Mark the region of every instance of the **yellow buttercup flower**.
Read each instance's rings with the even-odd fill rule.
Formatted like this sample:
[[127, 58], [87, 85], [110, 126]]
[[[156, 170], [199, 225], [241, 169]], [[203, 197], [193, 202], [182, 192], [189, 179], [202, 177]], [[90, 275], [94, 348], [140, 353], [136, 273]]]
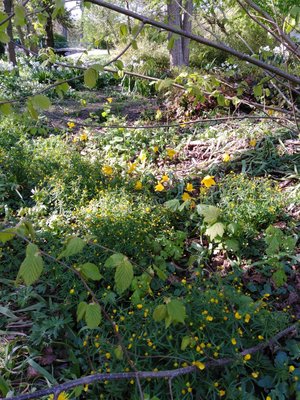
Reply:
[[104, 165], [102, 168], [102, 173], [103, 171], [104, 175], [109, 176], [113, 174], [113, 169], [112, 167], [108, 165]]
[[113, 102], [113, 98], [110, 97], [106, 99], [108, 103], [112, 103]]
[[220, 390], [219, 392], [219, 396], [222, 397], [226, 394], [225, 390]]
[[255, 147], [257, 142], [256, 139], [252, 139], [249, 141], [249, 145], [252, 147]]
[[184, 192], [182, 196], [182, 200], [184, 201], [188, 201], [191, 200], [191, 196], [186, 192]]
[[293, 365], [290, 365], [289, 367], [289, 371], [290, 373], [294, 372], [295, 368]]
[[249, 322], [251, 318], [250, 314], [246, 314], [245, 318], [245, 322], [248, 323], [249, 323]]
[[268, 397], [267, 395], [266, 400], [272, 400], [272, 399], [269, 395]]
[[237, 311], [234, 315], [236, 319], [241, 319], [242, 317]]
[[82, 106], [85, 106], [87, 103], [85, 99], [81, 99], [80, 102]]
[[236, 345], [237, 343], [236, 339], [234, 338], [232, 338], [231, 341], [232, 345]]
[[154, 146], [153, 149], [154, 154], [155, 153], [159, 152], [159, 147], [158, 146]]
[[161, 182], [168, 182], [169, 180], [169, 179], [168, 175], [163, 175], [161, 179]]
[[130, 174], [135, 170], [137, 165], [136, 163], [131, 163], [131, 161], [128, 165], [128, 171], [126, 171]]
[[141, 190], [143, 186], [141, 181], [137, 181], [135, 184], [135, 187], [133, 187], [137, 190]]
[[249, 361], [251, 358], [251, 354], [246, 354], [244, 357], [244, 361]]
[[170, 159], [174, 159], [172, 158], [176, 155], [176, 151], [175, 150], [171, 148], [167, 148], [166, 150], [167, 154]]
[[194, 361], [192, 364], [198, 368], [198, 369], [203, 370], [205, 369], [205, 364], [199, 361]]
[[165, 189], [163, 185], [159, 182], [155, 187], [155, 191], [160, 192], [164, 190]]
[[186, 188], [185, 190], [189, 192], [191, 192], [195, 189], [194, 188], [192, 183], [187, 183]]
[[71, 129], [73, 129], [75, 127], [75, 123], [70, 121], [67, 123], [67, 126]]
[[203, 184], [206, 188], [210, 188], [212, 186], [216, 185], [216, 183], [214, 179], [214, 176], [210, 176], [208, 175], [206, 176], [202, 179], [201, 184]]
[[226, 152], [223, 156], [223, 161], [225, 162], [229, 162], [231, 159], [230, 155], [227, 153]]
[[82, 132], [84, 133], [81, 133], [79, 138], [81, 142], [82, 141], [87, 141], [88, 140], [88, 136], [86, 132]]
[[145, 162], [147, 158], [147, 154], [142, 150], [140, 153], [139, 158], [142, 163], [143, 163]]
[[254, 379], [258, 378], [259, 374], [259, 372], [252, 372], [252, 374], [251, 374], [253, 378], [256, 378]]

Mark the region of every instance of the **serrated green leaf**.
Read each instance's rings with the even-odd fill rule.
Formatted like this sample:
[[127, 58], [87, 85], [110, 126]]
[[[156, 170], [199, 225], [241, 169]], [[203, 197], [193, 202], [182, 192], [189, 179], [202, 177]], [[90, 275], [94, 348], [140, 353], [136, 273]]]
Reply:
[[219, 222], [218, 222], [206, 229], [205, 234], [210, 237], [210, 240], [213, 240], [218, 237], [220, 238], [224, 235], [225, 229], [224, 224]]
[[37, 281], [41, 274], [43, 270], [43, 260], [41, 256], [38, 248], [35, 244], [29, 243], [26, 249], [26, 256], [20, 267], [18, 274], [17, 281], [20, 276], [23, 279], [26, 285], [30, 285]]
[[128, 258], [127, 257], [120, 253], [115, 253], [117, 254], [114, 254], [107, 259], [105, 263], [105, 267], [111, 268], [115, 268], [123, 264], [124, 260]]
[[133, 279], [134, 276], [133, 271], [133, 267], [129, 260], [125, 259], [124, 258], [124, 262], [116, 268], [115, 277], [115, 281], [117, 292], [118, 294], [122, 294], [125, 290], [129, 288]]
[[78, 322], [83, 319], [84, 315], [85, 315], [88, 304], [85, 302], [80, 302], [77, 307], [77, 322]]
[[31, 99], [33, 106], [37, 109], [44, 110], [48, 109], [51, 105], [51, 101], [50, 100], [47, 96], [40, 94], [33, 96]]
[[171, 200], [170, 200], [164, 203], [164, 206], [171, 211], [174, 212], [178, 211], [179, 208], [181, 203], [180, 203], [179, 199], [173, 199]]
[[101, 313], [101, 309], [99, 305], [94, 303], [90, 303], [89, 305], [88, 303], [85, 313], [85, 320], [88, 327], [88, 328], [93, 329], [97, 328], [98, 327], [100, 323], [102, 318]]
[[274, 281], [277, 287], [281, 287], [287, 280], [287, 276], [283, 268], [280, 268], [280, 269], [273, 273], [272, 278]]
[[221, 209], [218, 208], [214, 206], [203, 204], [199, 204], [197, 207], [197, 211], [200, 215], [204, 217], [204, 222], [209, 223], [207, 224], [212, 224], [216, 222], [221, 213]]
[[15, 16], [15, 25], [18, 26], [22, 26], [26, 25], [26, 18], [25, 20], [26, 14], [25, 7], [19, 4], [16, 4], [14, 8]]
[[76, 237], [71, 237], [67, 242], [66, 247], [58, 257], [58, 259], [60, 259], [64, 257], [69, 257], [77, 254], [80, 253], [86, 244], [84, 240], [80, 238]]
[[191, 342], [191, 337], [189, 336], [184, 336], [182, 339], [181, 345], [181, 349], [182, 351], [186, 350], [186, 349]]
[[97, 71], [93, 68], [88, 68], [88, 69], [84, 71], [84, 81], [85, 85], [91, 89], [96, 86], [98, 75]]
[[153, 317], [154, 321], [159, 322], [165, 319], [167, 315], [167, 309], [165, 305], [158, 305], [155, 309], [153, 313]]
[[257, 85], [253, 87], [253, 92], [256, 97], [261, 97], [263, 93], [263, 86], [261, 85]]
[[10, 240], [14, 238], [16, 230], [14, 229], [16, 228], [9, 228], [0, 232], [0, 242], [5, 243]]
[[0, 105], [0, 113], [2, 113], [4, 115], [8, 115], [12, 113], [12, 109], [11, 104], [7, 103], [5, 104]]
[[86, 278], [96, 281], [98, 281], [102, 279], [102, 275], [100, 273], [98, 268], [95, 264], [91, 263], [86, 263], [84, 264], [79, 266], [78, 269], [80, 269], [80, 270]]
[[4, 43], [6, 44], [10, 42], [10, 39], [7, 33], [3, 31], [0, 31], [0, 42]]
[[186, 317], [186, 312], [184, 304], [180, 301], [175, 299], [176, 300], [172, 300], [168, 303], [167, 304], [167, 309], [168, 315], [172, 320], [172, 322], [177, 323], [184, 323], [184, 321]]

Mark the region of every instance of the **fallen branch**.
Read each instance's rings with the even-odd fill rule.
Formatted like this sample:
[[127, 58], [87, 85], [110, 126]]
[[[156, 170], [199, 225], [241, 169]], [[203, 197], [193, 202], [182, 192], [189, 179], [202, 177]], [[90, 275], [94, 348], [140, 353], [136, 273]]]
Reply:
[[[128, 372], [120, 373], [100, 373], [81, 378], [46, 389], [27, 394], [11, 397], [10, 400], [26, 400], [35, 399], [52, 394], [53, 394], [56, 399], [60, 393], [82, 385], [87, 385], [95, 382], [106, 381], [137, 379], [160, 379], [165, 378], [174, 379], [174, 378], [192, 373], [199, 372], [199, 370], [196, 366], [192, 365], [187, 367], [171, 370], [157, 371], [159, 372], [147, 371]], [[251, 348], [246, 349], [241, 352], [234, 358], [225, 358], [217, 360], [213, 360], [209, 361], [205, 364], [205, 368], [220, 367], [227, 365], [243, 357], [247, 354], [254, 354], [268, 347], [270, 347], [277, 343], [280, 339], [290, 334], [297, 334], [297, 323], [278, 333], [267, 342], [259, 344]], [[4, 398], [0, 398], [0, 400], [4, 400]]]

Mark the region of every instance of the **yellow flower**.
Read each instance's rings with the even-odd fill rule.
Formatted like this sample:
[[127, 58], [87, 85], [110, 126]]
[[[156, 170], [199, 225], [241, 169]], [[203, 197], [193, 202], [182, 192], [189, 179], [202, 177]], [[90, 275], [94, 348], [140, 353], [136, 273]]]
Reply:
[[72, 294], [76, 293], [75, 292], [74, 288], [73, 288], [71, 289], [70, 289], [69, 293]]
[[193, 365], [197, 367], [198, 369], [203, 370], [205, 369], [205, 364], [199, 361], [195, 361], [194, 360]]
[[142, 150], [140, 153], [139, 158], [142, 163], [143, 163], [145, 162], [147, 158], [147, 154]]
[[141, 181], [137, 181], [135, 184], [135, 187], [133, 187], [137, 190], [141, 190], [143, 186]]
[[161, 179], [161, 182], [165, 182], [169, 181], [169, 179], [168, 175], [163, 175]]
[[262, 335], [258, 335], [258, 339], [260, 340], [264, 340], [264, 337]]
[[66, 392], [61, 392], [58, 397], [58, 400], [68, 400], [69, 397]]
[[226, 394], [225, 390], [220, 390], [219, 392], [219, 396], [222, 397]]
[[244, 361], [249, 361], [251, 358], [251, 354], [246, 354], [244, 357]]
[[141, 304], [137, 304], [137, 307], [139, 310], [143, 308], [143, 305]]
[[234, 315], [236, 319], [241, 319], [242, 317], [237, 311]]
[[126, 171], [130, 174], [135, 170], [137, 165], [136, 163], [131, 163], [131, 161], [128, 165], [128, 171]]
[[227, 153], [226, 152], [223, 156], [223, 161], [225, 162], [229, 162], [231, 159], [230, 155]]
[[185, 190], [189, 192], [192, 192], [194, 189], [193, 184], [189, 183], [187, 183], [186, 188]]
[[256, 378], [254, 379], [258, 378], [259, 374], [259, 372], [252, 372], [252, 374], [251, 374], [253, 378]]
[[164, 190], [164, 186], [159, 182], [155, 187], [155, 191], [160, 192]]
[[186, 192], [184, 192], [182, 196], [182, 200], [184, 201], [188, 201], [191, 200], [191, 196]]
[[103, 171], [104, 175], [109, 176], [113, 174], [113, 169], [112, 167], [108, 165], [104, 165], [102, 168], [102, 173]]
[[84, 132], [80, 134], [80, 141], [87, 141], [88, 140], [88, 136], [86, 132]]
[[85, 99], [81, 99], [80, 102], [82, 106], [85, 106], [87, 103]]
[[232, 338], [231, 341], [232, 345], [236, 345], [237, 343], [236, 339], [234, 338]]
[[248, 323], [249, 323], [249, 322], [251, 318], [252, 317], [248, 314], [246, 314], [245, 318], [245, 322]]
[[75, 127], [75, 123], [70, 121], [67, 123], [67, 126], [71, 129]]
[[290, 365], [289, 367], [289, 371], [290, 373], [294, 372], [295, 368], [293, 365]]
[[268, 397], [267, 395], [266, 400], [272, 400], [272, 399], [269, 395]]
[[213, 317], [208, 315], [206, 318], [206, 320], [211, 322], [212, 320], [213, 322]]
[[113, 98], [110, 97], [106, 99], [108, 103], [112, 103], [113, 102]]
[[202, 179], [201, 184], [203, 184], [206, 188], [210, 188], [212, 186], [216, 185], [216, 183], [213, 176], [210, 176], [208, 175], [206, 176]]
[[159, 147], [158, 146], [154, 146], [153, 149], [154, 154], [155, 153], [159, 152]]
[[167, 154], [170, 159], [174, 159], [172, 158], [176, 155], [176, 151], [175, 150], [171, 148], [167, 148], [166, 150]]
[[257, 142], [256, 139], [252, 139], [249, 141], [249, 145], [252, 147], [255, 147]]
[[111, 355], [108, 351], [105, 355], [106, 359], [108, 359], [108, 361], [111, 357]]

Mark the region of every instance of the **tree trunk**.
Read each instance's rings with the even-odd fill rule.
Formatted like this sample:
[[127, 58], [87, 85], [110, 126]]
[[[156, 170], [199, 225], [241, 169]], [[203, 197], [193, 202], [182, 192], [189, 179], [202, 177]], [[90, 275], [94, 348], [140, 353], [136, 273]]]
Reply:
[[[192, 24], [193, 4], [193, 0], [186, 0], [184, 8], [185, 8], [185, 13], [184, 11], [183, 18], [182, 29], [187, 32], [191, 33], [192, 31]], [[182, 37], [182, 45], [183, 57], [184, 65], [188, 66], [189, 64], [190, 50], [190, 39], [185, 37]]]
[[[168, 34], [169, 43], [174, 40], [174, 41], [172, 46], [170, 50], [170, 63], [171, 67], [181, 66], [184, 65], [183, 51], [182, 42], [182, 38], [180, 37], [176, 38], [175, 41], [172, 33]], [[180, 29], [182, 24], [181, 23], [181, 11], [180, 6], [182, 0], [177, 0], [177, 2], [174, 0], [169, 0], [167, 7], [168, 21], [169, 25], [174, 26]]]
[[[10, 62], [14, 65], [18, 64], [17, 63], [16, 57], [15, 46], [13, 42], [13, 29], [11, 21], [11, 19], [10, 18], [7, 28], [7, 33], [10, 39], [10, 41], [8, 44], [8, 57]], [[13, 6], [12, 1], [13, 0], [5, 0], [3, 1], [4, 5], [4, 10], [9, 16], [12, 12]]]
[[47, 22], [45, 27], [46, 33], [46, 46], [49, 47], [54, 48], [54, 41], [53, 26], [53, 22], [52, 17], [49, 13], [48, 15]]

